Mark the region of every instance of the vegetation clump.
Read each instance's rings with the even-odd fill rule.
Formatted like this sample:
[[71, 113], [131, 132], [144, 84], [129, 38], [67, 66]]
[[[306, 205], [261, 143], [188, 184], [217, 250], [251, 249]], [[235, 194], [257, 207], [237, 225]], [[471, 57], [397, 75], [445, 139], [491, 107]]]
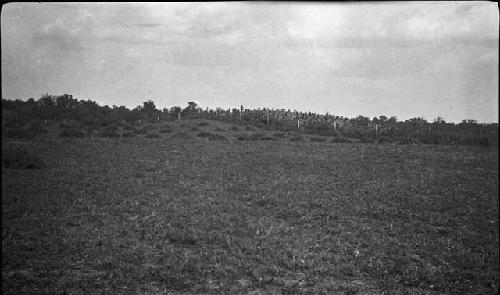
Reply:
[[171, 136], [171, 139], [176, 139], [185, 140], [192, 139], [192, 137], [187, 134], [183, 132], [178, 132]]
[[66, 128], [60, 133], [59, 137], [76, 138], [83, 138], [87, 136], [88, 134], [88, 133], [81, 129], [75, 128]]
[[14, 145], [10, 146], [2, 147], [2, 168], [11, 169], [41, 169], [45, 167], [44, 162], [38, 157], [25, 148], [19, 145]]

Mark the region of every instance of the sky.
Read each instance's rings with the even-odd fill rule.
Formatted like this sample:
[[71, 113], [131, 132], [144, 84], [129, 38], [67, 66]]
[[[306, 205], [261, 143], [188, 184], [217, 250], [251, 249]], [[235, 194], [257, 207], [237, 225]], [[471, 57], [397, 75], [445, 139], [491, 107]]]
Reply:
[[430, 121], [439, 116], [450, 122], [473, 119], [483, 122], [498, 122], [498, 83], [499, 11], [495, 2], [424, 2], [311, 2], [106, 3], [9, 3], [2, 6], [1, 21], [2, 99], [37, 99], [46, 93], [57, 95], [70, 94], [79, 99], [92, 99], [102, 105], [135, 107], [148, 99], [153, 100], [158, 108], [177, 106], [185, 107], [188, 101], [197, 101], [202, 108], [233, 107], [285, 109], [333, 114], [346, 117], [365, 116], [396, 116], [400, 121], [420, 116]]

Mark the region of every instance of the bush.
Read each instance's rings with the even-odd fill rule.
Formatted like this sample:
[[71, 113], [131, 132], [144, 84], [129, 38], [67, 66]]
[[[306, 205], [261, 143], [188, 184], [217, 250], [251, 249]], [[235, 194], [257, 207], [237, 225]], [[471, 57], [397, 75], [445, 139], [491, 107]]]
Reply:
[[246, 129], [244, 130], [249, 131], [256, 131], [256, 129], [254, 127], [248, 126], [244, 128]]
[[382, 136], [378, 139], [378, 143], [383, 144], [388, 144], [393, 142], [391, 138], [387, 136]]
[[197, 125], [199, 126], [209, 126], [210, 124], [206, 122], [202, 122]]
[[22, 146], [10, 146], [2, 149], [2, 168], [13, 169], [41, 169], [45, 167], [45, 165], [41, 159], [35, 156]]
[[214, 130], [215, 131], [223, 132], [226, 131], [226, 130], [219, 127]]
[[102, 130], [96, 135], [99, 137], [106, 137], [111, 138], [120, 137], [120, 134], [114, 131], [110, 130]]
[[150, 133], [146, 135], [145, 138], [159, 138], [159, 134], [155, 133]]
[[60, 134], [59, 137], [78, 138], [82, 138], [87, 136], [87, 133], [84, 131], [80, 129], [74, 128], [66, 128], [68, 129], [64, 129]]

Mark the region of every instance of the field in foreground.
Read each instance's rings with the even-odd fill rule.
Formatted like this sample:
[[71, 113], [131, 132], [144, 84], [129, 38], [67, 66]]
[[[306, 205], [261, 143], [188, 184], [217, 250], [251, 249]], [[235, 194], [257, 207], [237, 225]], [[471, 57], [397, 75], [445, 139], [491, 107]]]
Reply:
[[389, 145], [317, 142], [208, 140], [193, 135], [191, 139], [151, 138], [94, 138], [70, 139], [52, 138], [6, 142], [6, 146], [21, 146], [44, 161], [43, 169], [2, 169], [2, 289], [5, 294], [33, 293], [68, 294], [98, 293], [251, 294], [382, 294], [496, 294], [499, 286], [498, 173], [498, 149], [477, 147]]

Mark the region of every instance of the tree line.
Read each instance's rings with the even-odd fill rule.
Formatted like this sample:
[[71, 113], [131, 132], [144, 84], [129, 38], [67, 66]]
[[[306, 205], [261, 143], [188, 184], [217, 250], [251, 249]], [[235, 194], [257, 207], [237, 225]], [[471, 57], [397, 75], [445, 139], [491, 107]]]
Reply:
[[443, 118], [439, 117], [430, 122], [421, 117], [400, 121], [395, 116], [387, 117], [382, 115], [371, 119], [362, 115], [352, 118], [333, 115], [328, 113], [324, 114], [277, 109], [260, 108], [250, 109], [244, 107], [228, 109], [219, 108], [211, 109], [201, 109], [196, 102], [188, 102], [186, 107], [175, 106], [159, 110], [151, 99], [132, 109], [122, 106], [101, 106], [93, 100], [79, 100], [68, 94], [60, 95], [52, 95], [46, 94], [37, 100], [31, 98], [26, 101], [2, 99], [2, 125], [3, 129], [24, 124], [43, 124], [47, 122], [75, 121], [81, 124], [102, 127], [113, 124], [123, 124], [129, 122], [145, 122], [152, 123], [157, 122], [190, 119], [210, 119], [285, 131], [291, 131], [328, 136], [355, 138], [365, 142], [388, 142], [436, 144], [459, 144], [488, 146], [498, 144], [498, 123], [484, 124], [471, 119], [464, 120], [458, 124], [446, 122]]

